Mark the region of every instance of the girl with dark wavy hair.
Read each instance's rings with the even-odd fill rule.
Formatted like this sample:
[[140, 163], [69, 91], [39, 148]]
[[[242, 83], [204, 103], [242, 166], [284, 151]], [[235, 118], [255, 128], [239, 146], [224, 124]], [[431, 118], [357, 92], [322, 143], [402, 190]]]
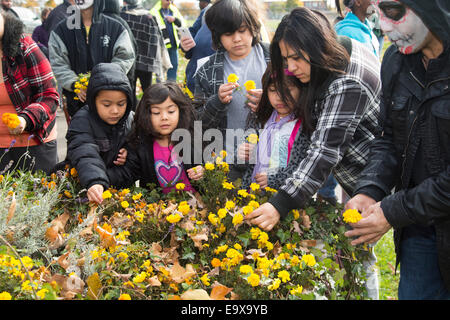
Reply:
[[189, 137], [183, 136], [183, 139], [193, 137], [194, 112], [190, 101], [175, 82], [167, 82], [155, 84], [147, 88], [137, 108], [127, 146], [128, 153], [126, 162], [124, 166], [112, 168], [107, 172], [112, 186], [123, 187], [131, 185], [139, 179], [141, 187], [145, 187], [149, 184], [155, 184], [160, 187], [165, 194], [169, 192], [180, 182], [185, 184], [185, 191], [195, 191], [189, 180], [200, 180], [203, 175], [203, 167], [193, 165], [194, 154], [197, 150], [190, 145], [189, 155], [185, 154], [179, 155], [175, 153], [172, 136], [176, 129], [183, 129]]

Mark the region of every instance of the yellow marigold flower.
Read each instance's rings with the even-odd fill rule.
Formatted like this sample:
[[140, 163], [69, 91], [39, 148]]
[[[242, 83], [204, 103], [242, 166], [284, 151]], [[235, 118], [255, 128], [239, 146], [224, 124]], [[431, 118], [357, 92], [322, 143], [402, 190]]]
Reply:
[[233, 225], [235, 226], [241, 223], [242, 223], [243, 219], [243, 218], [242, 214], [238, 213], [236, 214], [235, 214], [232, 220]]
[[66, 190], [64, 190], [64, 195], [68, 198], [73, 198], [72, 193], [71, 195], [70, 191]]
[[43, 288], [43, 289], [40, 290], [36, 292], [36, 294], [41, 300], [45, 298], [46, 293], [49, 292], [48, 289]]
[[239, 79], [239, 78], [236, 74], [232, 73], [227, 77], [227, 82], [230, 83], [236, 83]]
[[223, 158], [219, 157], [218, 156], [215, 160], [216, 165], [221, 165], [219, 164], [223, 163]]
[[204, 274], [200, 279], [205, 286], [209, 286], [210, 284], [210, 280], [208, 276], [208, 274]]
[[76, 177], [78, 174], [76, 169], [75, 168], [71, 168], [70, 171], [70, 173], [72, 177]]
[[129, 203], [126, 201], [122, 201], [121, 204], [122, 207], [126, 209], [127, 208], [129, 207]]
[[267, 241], [265, 244], [266, 247], [268, 251], [272, 250], [274, 246], [273, 245], [271, 242]]
[[74, 87], [77, 89], [79, 89], [83, 86], [78, 82], [79, 81], [75, 82]]
[[258, 202], [253, 200], [251, 200], [248, 205], [254, 208], [255, 209], [256, 209], [260, 206]]
[[303, 254], [301, 261], [305, 263], [307, 265], [311, 267], [315, 265], [316, 263], [315, 257], [313, 255], [309, 254], [305, 254], [304, 256]]
[[254, 208], [251, 206], [244, 206], [243, 209], [243, 213], [245, 217], [247, 215], [254, 211]]
[[118, 300], [131, 300], [131, 298], [129, 294], [121, 294]]
[[219, 219], [215, 214], [211, 213], [208, 215], [208, 219], [212, 225], [217, 225], [219, 223]]
[[290, 262], [292, 266], [296, 266], [299, 265], [300, 261], [299, 257], [296, 255], [295, 255], [291, 258], [291, 261]]
[[244, 87], [245, 87], [247, 91], [254, 89], [256, 89], [256, 85], [254, 81], [253, 80], [249, 80], [244, 83]]
[[219, 153], [219, 154], [222, 158], [226, 158], [227, 154], [228, 153], [224, 150], [221, 150]]
[[2, 116], [2, 120], [5, 125], [9, 128], [13, 129], [19, 126], [20, 125], [20, 121], [17, 114], [13, 113], [4, 113]]
[[142, 193], [139, 193], [134, 195], [133, 194], [132, 198], [134, 201], [138, 200], [142, 197]]
[[229, 167], [228, 163], [224, 162], [221, 162], [220, 165], [222, 170], [227, 173], [228, 171], [229, 173]]
[[244, 265], [240, 266], [240, 270], [239, 268], [241, 274], [244, 274], [253, 273], [253, 268], [249, 265]]
[[269, 187], [265, 187], [265, 191], [273, 193], [277, 193], [278, 191], [275, 189]]
[[260, 276], [257, 274], [253, 273], [247, 278], [247, 281], [251, 286], [255, 287], [259, 285], [260, 281]]
[[258, 135], [253, 133], [254, 134], [250, 134], [247, 138], [247, 141], [252, 144], [257, 144], [259, 140]]
[[225, 218], [227, 214], [227, 210], [223, 208], [222, 208], [218, 210], [217, 214], [220, 219], [221, 219]]
[[300, 285], [296, 285], [298, 286], [290, 290], [290, 294], [297, 296], [298, 296], [302, 293], [303, 289], [304, 288]]
[[32, 290], [32, 285], [31, 287], [30, 282], [31, 281], [27, 280], [23, 282], [21, 286], [21, 289], [26, 292], [31, 292]]
[[256, 227], [252, 227], [250, 231], [251, 237], [254, 240], [258, 239], [259, 235], [260, 235], [261, 231], [260, 229]]
[[222, 185], [224, 189], [228, 189], [229, 190], [234, 189], [234, 187], [232, 183], [230, 182], [224, 181], [222, 184]]
[[288, 271], [284, 270], [283, 270], [279, 272], [278, 273], [278, 278], [280, 278], [283, 283], [287, 283], [286, 282], [291, 280], [290, 277], [290, 275]]
[[221, 265], [221, 261], [219, 259], [215, 258], [213, 258], [211, 262], [211, 265], [214, 267], [219, 267]]
[[135, 276], [132, 281], [135, 283], [139, 283], [143, 282], [146, 278], [147, 274], [146, 272], [141, 272], [140, 274]]
[[215, 249], [215, 254], [221, 254], [219, 253], [224, 252], [228, 249], [228, 245], [225, 244], [225, 245], [220, 246]]
[[263, 231], [262, 230], [259, 234], [258, 238], [258, 242], [264, 243], [264, 244], [268, 241], [269, 237], [267, 233]]
[[79, 80], [82, 82], [86, 82], [89, 80], [85, 77], [83, 77]]
[[252, 191], [256, 191], [260, 189], [260, 185], [256, 183], [251, 183], [250, 187]]
[[178, 214], [172, 214], [168, 216], [167, 215], [166, 220], [170, 223], [176, 223], [180, 221], [181, 220], [181, 216]]
[[23, 264], [24, 264], [27, 269], [31, 269], [33, 267], [34, 263], [32, 259], [33, 258], [27, 257], [29, 256], [25, 256], [21, 258]]
[[210, 171], [213, 170], [214, 170], [215, 166], [213, 163], [209, 162], [207, 162], [204, 167], [205, 167], [205, 169]]
[[102, 197], [104, 199], [108, 199], [112, 197], [112, 195], [110, 191], [108, 190], [107, 190], [103, 192]]
[[244, 198], [248, 196], [249, 195], [247, 191], [245, 189], [241, 189], [239, 190], [238, 190], [237, 194], [242, 197]]
[[12, 298], [11, 294], [5, 291], [4, 291], [0, 293], [0, 300], [11, 300]]
[[236, 243], [233, 247], [238, 250], [242, 250], [242, 246], [238, 243]]
[[347, 209], [343, 214], [343, 216], [344, 222], [349, 223], [355, 223], [362, 219], [362, 217], [360, 213], [355, 209]]
[[229, 200], [229, 201], [226, 202], [225, 207], [226, 209], [230, 210], [234, 208], [235, 207], [235, 203], [234, 202]]
[[78, 89], [74, 89], [74, 93], [78, 94], [79, 92], [80, 94], [81, 90], [77, 88]]
[[181, 202], [178, 206], [178, 211], [182, 213], [184, 215], [186, 215], [191, 209], [189, 204], [185, 201]]
[[222, 234], [226, 232], [226, 227], [222, 222], [219, 227], [218, 232]]
[[299, 210], [295, 209], [293, 211], [292, 209], [293, 216], [294, 214], [294, 219], [296, 220], [300, 217], [300, 213]]
[[183, 183], [177, 183], [175, 187], [176, 187], [177, 190], [184, 190], [185, 188], [185, 184]]
[[119, 259], [124, 260], [124, 261], [128, 259], [128, 254], [124, 252], [120, 252], [118, 256]]
[[269, 291], [273, 291], [278, 289], [281, 283], [281, 281], [278, 277], [277, 279], [273, 280], [272, 284], [268, 286], [268, 289]]

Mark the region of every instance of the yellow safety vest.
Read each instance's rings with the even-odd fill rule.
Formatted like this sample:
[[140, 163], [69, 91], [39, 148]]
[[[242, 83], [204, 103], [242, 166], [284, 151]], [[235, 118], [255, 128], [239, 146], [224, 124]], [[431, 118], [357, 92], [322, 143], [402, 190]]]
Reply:
[[[151, 14], [156, 17], [157, 22], [159, 27], [164, 35], [164, 30], [166, 29], [166, 25], [163, 17], [160, 10], [161, 8], [161, 3], [159, 0], [158, 2], [150, 11]], [[174, 5], [170, 4], [168, 10], [169, 8], [172, 12], [174, 17], [179, 19], [183, 27], [185, 25], [184, 20], [184, 19], [179, 11]], [[177, 30], [176, 31], [176, 27], [173, 22], [172, 24], [174, 33], [174, 37], [177, 48], [178, 47], [180, 42]], [[170, 38], [166, 37], [164, 37], [164, 43], [168, 49], [172, 47], [171, 43], [170, 42]]]

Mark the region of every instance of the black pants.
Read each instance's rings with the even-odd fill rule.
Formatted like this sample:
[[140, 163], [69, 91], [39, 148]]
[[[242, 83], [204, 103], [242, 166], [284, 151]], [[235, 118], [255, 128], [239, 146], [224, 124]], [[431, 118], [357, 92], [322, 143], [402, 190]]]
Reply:
[[141, 85], [142, 91], [144, 91], [151, 85], [152, 81], [152, 72], [141, 71], [139, 70], [135, 70], [135, 88], [137, 85], [137, 79], [139, 78]]
[[[11, 147], [5, 154], [6, 148], [0, 148], [0, 154], [1, 158], [0, 163], [0, 172], [5, 170], [8, 166], [7, 172], [15, 169], [36, 171], [41, 170], [48, 174], [49, 174], [58, 161], [57, 148], [57, 140], [55, 140], [39, 145], [27, 147]], [[28, 151], [28, 155], [24, 154]]]

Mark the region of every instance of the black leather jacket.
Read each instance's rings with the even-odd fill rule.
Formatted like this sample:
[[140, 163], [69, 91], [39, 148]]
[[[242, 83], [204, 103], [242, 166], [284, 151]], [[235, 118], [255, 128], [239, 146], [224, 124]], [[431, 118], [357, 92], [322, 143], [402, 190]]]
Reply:
[[[371, 151], [370, 161], [362, 174], [354, 194], [363, 193], [380, 202], [387, 221], [394, 227], [394, 237], [397, 255], [399, 258], [399, 244], [403, 227], [414, 225], [421, 226], [435, 226], [440, 270], [448, 289], [450, 289], [450, 87], [450, 49], [448, 45], [439, 58], [430, 61], [426, 72], [422, 62], [422, 53], [403, 55], [392, 45], [385, 54], [381, 71], [383, 91], [382, 108], [385, 118], [382, 136], [375, 139]], [[393, 187], [395, 192], [391, 194]]]

